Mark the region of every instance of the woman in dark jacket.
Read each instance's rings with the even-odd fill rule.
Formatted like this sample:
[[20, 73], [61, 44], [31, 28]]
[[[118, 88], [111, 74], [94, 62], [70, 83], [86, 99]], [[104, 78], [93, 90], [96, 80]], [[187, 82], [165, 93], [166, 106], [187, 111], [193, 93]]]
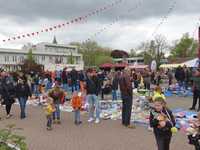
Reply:
[[112, 85], [112, 91], [113, 101], [116, 100], [117, 100], [117, 96], [116, 92], [118, 89], [119, 80], [118, 79], [118, 75], [116, 74], [114, 74], [114, 77]]
[[15, 98], [18, 98], [20, 104], [21, 110], [21, 119], [24, 119], [26, 117], [25, 112], [26, 101], [27, 101], [29, 95], [31, 98], [32, 94], [29, 87], [27, 83], [24, 83], [23, 79], [20, 77], [19, 80], [19, 84], [16, 86], [15, 91]]
[[200, 111], [200, 69], [199, 68], [195, 70], [195, 74], [193, 79], [191, 81], [195, 86], [195, 90], [193, 96], [193, 102], [192, 107], [189, 108], [189, 110], [195, 110], [195, 107], [197, 103], [197, 99], [199, 99], [199, 105], [197, 111]]
[[2, 86], [1, 91], [2, 95], [1, 93], [1, 98], [2, 104], [5, 104], [6, 105], [7, 119], [11, 116], [10, 113], [11, 107], [14, 102], [15, 102], [14, 97], [13, 98], [9, 98], [13, 95], [14, 95], [14, 88], [13, 84], [10, 83], [10, 78], [6, 78], [5, 80], [5, 84]]

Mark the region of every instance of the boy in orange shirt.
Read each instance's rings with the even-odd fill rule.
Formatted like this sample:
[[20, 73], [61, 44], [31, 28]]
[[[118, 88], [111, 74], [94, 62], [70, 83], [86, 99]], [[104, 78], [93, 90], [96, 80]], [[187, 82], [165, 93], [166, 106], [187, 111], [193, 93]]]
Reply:
[[[82, 104], [82, 100], [78, 95], [78, 91], [74, 91], [73, 94], [74, 98], [73, 96], [72, 103], [72, 107], [74, 108], [75, 120], [75, 125], [82, 125], [80, 124], [82, 124], [81, 119], [80, 113], [81, 111]], [[78, 116], [79, 120], [78, 124], [77, 123], [77, 118]]]

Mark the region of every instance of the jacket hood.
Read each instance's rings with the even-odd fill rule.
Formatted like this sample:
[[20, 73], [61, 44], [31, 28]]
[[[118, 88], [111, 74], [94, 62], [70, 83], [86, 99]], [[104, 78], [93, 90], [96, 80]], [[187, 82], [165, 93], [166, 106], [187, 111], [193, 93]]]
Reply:
[[118, 77], [117, 77], [112, 80], [119, 81]]

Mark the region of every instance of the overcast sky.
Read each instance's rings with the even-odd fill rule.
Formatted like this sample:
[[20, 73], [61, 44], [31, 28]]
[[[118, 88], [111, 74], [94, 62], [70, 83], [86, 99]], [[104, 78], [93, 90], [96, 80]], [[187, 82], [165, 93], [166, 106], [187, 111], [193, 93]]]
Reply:
[[[159, 27], [156, 33], [165, 35], [169, 44], [171, 44], [173, 40], [180, 39], [184, 33], [189, 32], [191, 37], [196, 26], [200, 21], [200, 0], [194, 0], [134, 0], [114, 0], [0, 0], [0, 48], [19, 48], [28, 43], [32, 43], [36, 44], [40, 42], [45, 42], [52, 43], [54, 34], [55, 34], [59, 44], [68, 44], [71, 42], [78, 42], [83, 43], [89, 38], [96, 41], [100, 45], [103, 47], [107, 46], [113, 49], [121, 49], [129, 52], [131, 48], [135, 49], [141, 42], [145, 42], [154, 32], [157, 27]], [[54, 29], [51, 31], [42, 33], [41, 30], [48, 29], [57, 25], [61, 25], [65, 23], [65, 26], [60, 28]], [[22, 35], [26, 35], [34, 32], [35, 36], [32, 36], [23, 38]], [[14, 40], [12, 38], [20, 36], [22, 38]], [[197, 31], [193, 38], [198, 39]], [[77, 22], [75, 20], [81, 17], [85, 17]], [[39, 35], [35, 34], [39, 30]], [[75, 21], [72, 25], [71, 20]], [[11, 41], [6, 40], [10, 37]], [[95, 15], [91, 13], [95, 11]], [[88, 16], [90, 12], [92, 15]], [[161, 26], [158, 25], [162, 22]], [[69, 25], [66, 24], [69, 21]], [[98, 9], [99, 13], [96, 12]]]

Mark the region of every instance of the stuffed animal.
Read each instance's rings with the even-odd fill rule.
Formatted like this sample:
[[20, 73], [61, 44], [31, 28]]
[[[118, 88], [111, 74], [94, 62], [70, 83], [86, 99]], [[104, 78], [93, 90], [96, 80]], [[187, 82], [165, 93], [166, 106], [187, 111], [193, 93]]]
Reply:
[[187, 135], [192, 135], [192, 137], [196, 137], [196, 136], [199, 132], [199, 128], [192, 128], [190, 127], [185, 130], [190, 133]]
[[[169, 122], [168, 118], [167, 120], [167, 115], [165, 114], [159, 114], [159, 116], [163, 116], [164, 120], [159, 121], [159, 122], [164, 121], [165, 122]], [[164, 128], [162, 127], [160, 125], [156, 126], [160, 129]], [[165, 127], [166, 130], [169, 130], [169, 128], [167, 127]]]

